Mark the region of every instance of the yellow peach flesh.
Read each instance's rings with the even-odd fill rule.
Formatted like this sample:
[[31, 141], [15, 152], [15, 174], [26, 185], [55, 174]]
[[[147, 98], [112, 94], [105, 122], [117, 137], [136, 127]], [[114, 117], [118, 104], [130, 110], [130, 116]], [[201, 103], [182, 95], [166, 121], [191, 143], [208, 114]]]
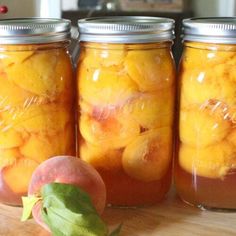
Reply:
[[200, 148], [208, 146], [220, 141], [224, 139], [229, 132], [231, 127], [230, 121], [224, 118], [224, 112], [223, 108], [217, 107], [217, 104], [212, 107], [204, 106], [200, 107], [194, 106], [187, 109], [182, 109], [180, 113], [180, 140], [184, 143], [194, 147]]
[[98, 120], [87, 115], [81, 115], [79, 124], [81, 134], [84, 139], [94, 145], [99, 146], [104, 146], [113, 149], [121, 148], [125, 146], [132, 141], [132, 139], [138, 135], [140, 131], [139, 125], [135, 122], [124, 117], [115, 117], [111, 116], [104, 119]]
[[2, 149], [1, 147], [0, 152], [0, 168], [2, 168], [6, 166], [13, 165], [15, 162], [16, 164], [17, 159], [21, 156], [18, 149], [16, 148]]
[[144, 132], [130, 143], [125, 149], [122, 158], [123, 167], [126, 173], [130, 176], [136, 179], [143, 181], [152, 181], [161, 179], [166, 173], [170, 165], [172, 157], [172, 151], [171, 147], [172, 141], [171, 129], [166, 127], [162, 128], [156, 129], [150, 131]]
[[23, 158], [20, 158], [17, 162], [10, 166], [6, 167], [3, 171], [3, 178], [6, 184], [13, 192], [18, 193], [27, 193], [28, 185], [30, 181], [33, 172], [38, 165], [38, 163], [32, 160], [27, 159]]
[[107, 149], [106, 147], [100, 146], [96, 146], [89, 143], [80, 143], [80, 158], [85, 161], [87, 162], [96, 168], [99, 168], [111, 171], [116, 171], [122, 169], [121, 156], [122, 158], [122, 150], [118, 149]]
[[181, 143], [179, 153], [179, 160], [180, 166], [190, 173], [211, 178], [222, 178], [235, 168], [235, 133], [234, 129], [235, 125], [235, 118], [236, 92], [235, 87], [236, 83], [234, 69], [236, 64], [235, 45], [221, 45], [202, 43], [196, 43], [186, 42], [186, 47], [182, 59], [180, 76], [181, 80], [180, 115], [179, 131]]
[[213, 145], [209, 146], [205, 148], [194, 148], [184, 144], [180, 146], [179, 157], [179, 162], [182, 168], [184, 168], [187, 172], [196, 174], [197, 175], [206, 177], [211, 178], [224, 178], [224, 177], [232, 167], [235, 167], [236, 159], [236, 155], [233, 146], [228, 143], [224, 141]]
[[144, 92], [149, 91], [153, 91], [172, 86], [174, 79], [174, 70], [173, 61], [171, 56], [169, 52], [165, 49], [154, 49], [150, 50], [143, 50], [129, 51], [124, 63], [125, 68], [128, 74], [138, 85], [140, 91]]
[[79, 95], [86, 101], [92, 104], [97, 105], [101, 105], [116, 104], [124, 102], [131, 97], [135, 95], [138, 90], [137, 86], [134, 81], [133, 81], [125, 74], [114, 69], [110, 69], [102, 68], [98, 69], [88, 68], [81, 65], [78, 73], [79, 81], [78, 87], [79, 91]]

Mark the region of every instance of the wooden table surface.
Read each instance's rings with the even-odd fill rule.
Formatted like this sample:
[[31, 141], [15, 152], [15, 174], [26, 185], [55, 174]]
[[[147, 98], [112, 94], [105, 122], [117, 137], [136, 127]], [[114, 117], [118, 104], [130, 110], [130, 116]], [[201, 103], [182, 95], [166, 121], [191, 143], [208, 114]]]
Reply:
[[[236, 213], [228, 212], [227, 213], [207, 211], [203, 211], [187, 205], [181, 202], [173, 191], [171, 191], [163, 202], [151, 207], [137, 208], [129, 208], [125, 209], [117, 208], [109, 208], [105, 210], [103, 217], [110, 227], [112, 228], [116, 226], [121, 222], [123, 222], [123, 226], [121, 236], [227, 236], [236, 235]], [[0, 236], [49, 236], [49, 234], [36, 224], [33, 220], [23, 223], [19, 220], [21, 215], [22, 209], [3, 205], [0, 205]]]

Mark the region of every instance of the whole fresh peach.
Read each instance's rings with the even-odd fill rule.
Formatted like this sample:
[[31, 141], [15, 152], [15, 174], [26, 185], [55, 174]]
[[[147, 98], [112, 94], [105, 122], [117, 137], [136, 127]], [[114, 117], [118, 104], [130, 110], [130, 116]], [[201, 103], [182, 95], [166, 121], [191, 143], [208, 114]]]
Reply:
[[[101, 177], [95, 169], [90, 165], [80, 159], [76, 157], [70, 156], [55, 156], [41, 163], [35, 170], [33, 174], [29, 185], [28, 192], [28, 196], [40, 196], [40, 190], [43, 185], [54, 182], [61, 183], [70, 184], [79, 187], [85, 191], [90, 195], [92, 201], [95, 208], [99, 214], [103, 214], [102, 213], [105, 207], [106, 199], [106, 190], [105, 185]], [[41, 202], [38, 202], [34, 207], [32, 212], [33, 216], [37, 223], [38, 223], [46, 229], [49, 229], [43, 222], [41, 218], [40, 210], [41, 206]]]

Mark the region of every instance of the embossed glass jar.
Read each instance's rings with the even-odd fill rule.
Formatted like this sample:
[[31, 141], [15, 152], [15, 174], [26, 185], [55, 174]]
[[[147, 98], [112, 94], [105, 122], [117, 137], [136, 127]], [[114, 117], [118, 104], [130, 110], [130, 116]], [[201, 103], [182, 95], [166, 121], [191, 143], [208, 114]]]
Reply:
[[73, 73], [71, 60], [67, 49], [70, 38], [70, 21], [59, 19], [27, 18], [23, 19], [12, 19], [0, 20], [0, 130], [0, 201], [7, 204], [16, 205], [21, 205], [21, 196], [27, 194], [27, 190], [31, 175], [35, 168], [43, 161], [55, 155], [75, 155], [74, 138], [74, 113], [73, 109], [74, 97]]
[[126, 206], [152, 204], [163, 199], [170, 186], [171, 180], [172, 145], [175, 88], [175, 67], [171, 49], [173, 37], [174, 21], [170, 19], [150, 17], [108, 17], [104, 18], [94, 18], [79, 20], [78, 23], [80, 36], [79, 40], [80, 50], [77, 73], [78, 107], [78, 120], [79, 134], [78, 145], [79, 157], [91, 164], [98, 170], [105, 182], [107, 189], [107, 198], [108, 204]]
[[184, 30], [184, 50], [180, 66], [179, 78], [180, 86], [179, 117], [179, 135], [177, 148], [178, 156], [175, 163], [175, 181], [179, 195], [185, 201], [196, 206], [204, 208], [209, 208], [236, 209], [236, 190], [235, 186], [236, 176], [235, 172], [236, 164], [236, 128], [235, 124], [236, 92], [236, 18], [195, 18], [183, 20]]

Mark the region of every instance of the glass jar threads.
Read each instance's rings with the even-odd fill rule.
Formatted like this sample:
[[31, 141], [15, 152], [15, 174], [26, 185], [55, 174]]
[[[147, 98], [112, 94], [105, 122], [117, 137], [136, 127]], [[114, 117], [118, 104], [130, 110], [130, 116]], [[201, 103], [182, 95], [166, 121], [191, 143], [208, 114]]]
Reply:
[[172, 46], [174, 21], [170, 19], [150, 17], [108, 17], [104, 18], [91, 18], [78, 21], [79, 31], [80, 54], [78, 62], [77, 77], [78, 103], [78, 124], [79, 130], [78, 149], [80, 158], [88, 162], [98, 170], [106, 184], [108, 203], [114, 205], [130, 206], [151, 204], [161, 200], [169, 189], [171, 180], [172, 143], [175, 89], [175, 66], [171, 51]]
[[70, 21], [59, 19], [28, 18], [24, 19], [9, 19], [0, 21], [0, 131], [0, 201], [12, 205], [21, 205], [21, 196], [27, 194], [28, 184], [32, 173], [38, 164], [54, 155], [75, 154], [74, 142], [73, 87], [73, 77], [72, 64], [67, 50], [70, 34]]
[[194, 205], [205, 208], [213, 208], [236, 209], [236, 190], [235, 186], [236, 176], [235, 172], [236, 164], [236, 129], [235, 122], [236, 90], [236, 18], [195, 18], [183, 20], [184, 30], [184, 50], [180, 67], [180, 91], [179, 114], [179, 126], [178, 155], [175, 167], [175, 180], [178, 193], [183, 200]]

